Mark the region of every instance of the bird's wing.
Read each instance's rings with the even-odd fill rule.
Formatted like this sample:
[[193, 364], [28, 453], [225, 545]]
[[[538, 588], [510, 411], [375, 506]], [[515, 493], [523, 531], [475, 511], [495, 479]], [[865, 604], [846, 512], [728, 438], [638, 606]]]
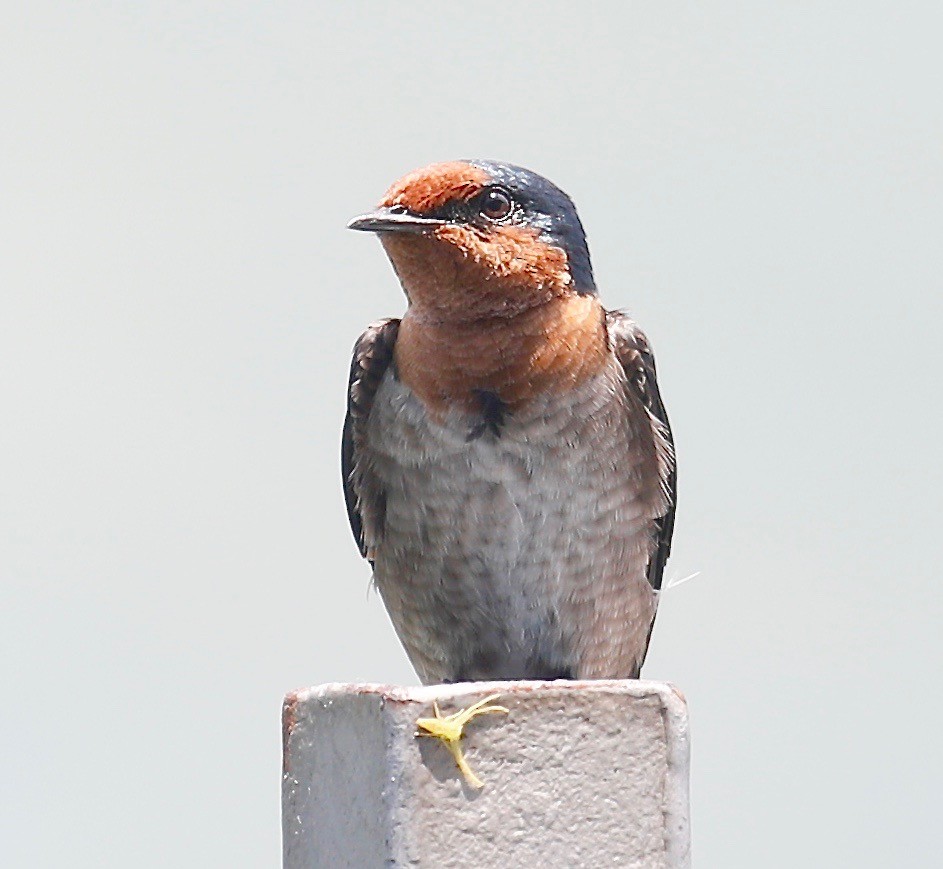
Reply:
[[650, 584], [656, 591], [660, 590], [666, 561], [670, 553], [676, 505], [677, 478], [673, 439], [667, 414], [659, 392], [652, 350], [644, 333], [627, 315], [617, 311], [609, 311], [606, 316], [607, 327], [615, 353], [626, 375], [630, 390], [646, 409], [650, 420], [654, 447], [657, 455], [660, 483], [662, 488], [664, 511], [655, 517], [655, 545], [648, 565], [647, 576]]
[[372, 473], [364, 465], [363, 457], [367, 422], [378, 388], [393, 359], [393, 353], [400, 323], [399, 319], [386, 319], [372, 323], [359, 338], [354, 348], [349, 377], [347, 410], [342, 439], [342, 474], [345, 497], [352, 532], [363, 556], [372, 561], [372, 548], [382, 527], [385, 504], [385, 494]]

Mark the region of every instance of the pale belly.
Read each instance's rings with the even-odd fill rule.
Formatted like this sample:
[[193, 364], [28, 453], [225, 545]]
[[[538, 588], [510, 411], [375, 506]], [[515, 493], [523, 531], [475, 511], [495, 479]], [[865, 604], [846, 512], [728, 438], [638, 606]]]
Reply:
[[650, 462], [647, 422], [625, 402], [616, 371], [608, 371], [561, 399], [537, 398], [526, 411], [508, 416], [498, 437], [489, 432], [469, 440], [475, 421], [465, 414], [453, 414], [441, 425], [431, 421], [411, 391], [388, 374], [377, 395], [369, 421], [368, 460], [386, 492], [383, 529], [374, 549], [375, 582], [404, 646], [424, 682], [493, 679], [631, 677], [637, 675], [655, 611], [656, 597], [645, 576], [652, 541], [652, 506], [645, 477]]

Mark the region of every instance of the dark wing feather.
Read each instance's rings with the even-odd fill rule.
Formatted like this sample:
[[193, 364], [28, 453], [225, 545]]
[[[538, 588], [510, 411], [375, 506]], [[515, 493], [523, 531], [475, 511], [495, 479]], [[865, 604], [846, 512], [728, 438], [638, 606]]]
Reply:
[[655, 518], [655, 547], [648, 565], [648, 580], [655, 590], [661, 590], [663, 573], [670, 551], [675, 517], [677, 494], [677, 478], [673, 439], [667, 414], [658, 388], [654, 357], [646, 336], [628, 316], [618, 311], [609, 311], [607, 315], [607, 327], [616, 355], [627, 376], [629, 386], [647, 410], [651, 418], [655, 445], [658, 452], [666, 506], [665, 513]]
[[391, 364], [400, 321], [396, 319], [387, 319], [371, 324], [358, 340], [354, 348], [349, 377], [347, 411], [343, 430], [342, 447], [342, 476], [346, 503], [351, 528], [361, 553], [366, 558], [370, 557], [365, 526], [381, 527], [384, 508], [384, 494], [374, 486], [362, 486], [362, 459], [366, 425], [377, 391], [387, 370]]

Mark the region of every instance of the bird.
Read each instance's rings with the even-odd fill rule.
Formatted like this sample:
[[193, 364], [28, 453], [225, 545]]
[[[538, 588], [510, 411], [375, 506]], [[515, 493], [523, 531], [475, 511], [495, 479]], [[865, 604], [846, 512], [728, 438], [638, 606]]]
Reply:
[[559, 187], [531, 170], [496, 160], [472, 159], [436, 163], [406, 174], [391, 186], [375, 209], [349, 221], [348, 228], [377, 234], [407, 299], [404, 315], [371, 323], [356, 342], [351, 363], [342, 441], [342, 478], [350, 526], [402, 645], [423, 684], [467, 681], [638, 678], [648, 649], [675, 520], [677, 481], [673, 436], [657, 382], [653, 352], [644, 332], [624, 311], [604, 309], [596, 287], [586, 236], [574, 203]]

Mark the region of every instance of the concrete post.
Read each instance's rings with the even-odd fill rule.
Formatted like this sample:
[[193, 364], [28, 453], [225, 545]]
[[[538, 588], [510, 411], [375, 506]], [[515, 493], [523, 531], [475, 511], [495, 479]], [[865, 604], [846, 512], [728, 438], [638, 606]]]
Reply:
[[[578, 682], [501, 682], [440, 685], [417, 688], [332, 684], [288, 694], [284, 703], [283, 852], [285, 869], [401, 867], [604, 867], [687, 867], [691, 864], [688, 812], [688, 727], [684, 698], [670, 685], [643, 680]], [[494, 694], [509, 713], [484, 715], [469, 722], [462, 745], [468, 764], [484, 785], [478, 790], [463, 776], [446, 746], [437, 739], [416, 737], [416, 719], [434, 717], [433, 700], [438, 702], [443, 716]]]

